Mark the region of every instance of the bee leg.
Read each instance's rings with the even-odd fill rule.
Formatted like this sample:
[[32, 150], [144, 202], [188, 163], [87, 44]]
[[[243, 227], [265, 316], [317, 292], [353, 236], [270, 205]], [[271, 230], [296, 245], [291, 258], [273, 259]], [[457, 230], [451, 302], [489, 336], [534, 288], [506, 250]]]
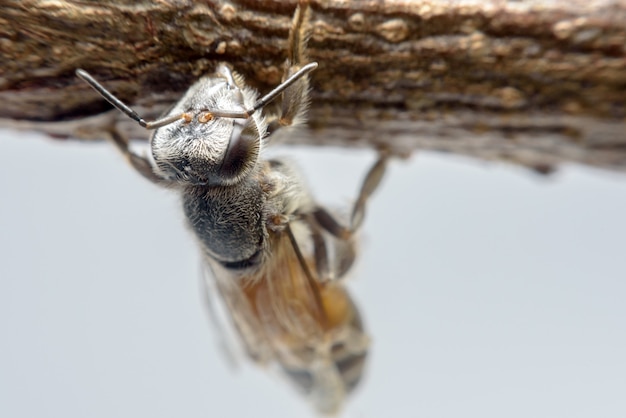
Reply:
[[[313, 214], [315, 227], [312, 227], [313, 253], [317, 272], [317, 278], [321, 283], [339, 279], [345, 275], [352, 265], [356, 257], [355, 241], [352, 238], [352, 232], [347, 228], [342, 225], [323, 207], [318, 207]], [[331, 234], [336, 239], [325, 239], [321, 234], [322, 228]], [[328, 253], [328, 246], [332, 245], [332, 265]]]
[[315, 269], [316, 273], [315, 278], [318, 282], [323, 283], [339, 279], [349, 270], [356, 257], [355, 242], [350, 239], [346, 240], [340, 239], [328, 239], [328, 237], [324, 237], [323, 230], [313, 215], [308, 215], [305, 219], [309, 226], [310, 234], [313, 246], [313, 257], [315, 264]]
[[[317, 225], [311, 227], [312, 232], [314, 256], [318, 273], [321, 280], [334, 280], [342, 278], [352, 265], [356, 257], [355, 243], [352, 238], [363, 222], [367, 201], [377, 188], [385, 172], [388, 157], [387, 153], [381, 152], [379, 159], [368, 172], [363, 182], [352, 212], [350, 227], [343, 226], [325, 207], [318, 206], [312, 214], [312, 223]], [[326, 241], [321, 236], [320, 229], [327, 231], [336, 239], [332, 240], [332, 246], [333, 262], [331, 267], [329, 260]], [[317, 233], [321, 237], [316, 237]]]
[[330, 267], [329, 261], [326, 241], [319, 226], [311, 216], [307, 218], [311, 233], [311, 237], [313, 244], [313, 252], [318, 281], [322, 283], [333, 279], [332, 273]]
[[350, 228], [353, 234], [362, 224], [365, 213], [365, 205], [371, 196], [379, 186], [382, 179], [385, 173], [387, 163], [389, 156], [387, 152], [381, 151], [378, 159], [376, 162], [368, 172], [363, 182], [357, 199], [353, 208], [351, 219], [351, 224]]
[[[306, 113], [310, 99], [309, 94], [309, 76], [307, 75], [300, 78], [290, 86], [283, 91], [280, 106], [279, 114], [269, 118], [269, 126], [268, 130], [270, 133], [286, 126], [293, 126], [305, 122], [306, 118]], [[310, 11], [308, 1], [301, 0], [293, 19], [288, 42], [288, 55], [285, 65], [285, 70], [283, 76], [283, 81], [288, 78], [302, 68], [308, 62], [308, 58], [305, 52], [306, 46], [311, 33], [310, 22]]]
[[129, 164], [140, 174], [147, 179], [156, 184], [163, 185], [168, 183], [166, 180], [155, 174], [151, 163], [147, 158], [136, 153], [129, 148], [128, 139], [123, 136], [117, 129], [113, 128], [106, 132], [109, 139], [123, 155]]
[[378, 160], [368, 172], [363, 182], [358, 196], [353, 208], [351, 219], [349, 228], [343, 225], [327, 210], [319, 205], [314, 211], [313, 215], [315, 219], [320, 226], [338, 239], [346, 241], [351, 239], [354, 234], [360, 227], [364, 219], [366, 203], [370, 197], [378, 187], [386, 169], [386, 164], [389, 157], [386, 153], [381, 153]]

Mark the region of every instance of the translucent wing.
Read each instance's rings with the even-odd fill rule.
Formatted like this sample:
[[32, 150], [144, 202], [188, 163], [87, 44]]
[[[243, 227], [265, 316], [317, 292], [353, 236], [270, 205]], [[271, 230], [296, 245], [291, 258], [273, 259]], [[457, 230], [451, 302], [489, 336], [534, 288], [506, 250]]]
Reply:
[[[219, 339], [219, 343], [232, 364], [236, 364], [236, 353], [243, 349], [246, 355], [257, 362], [266, 363], [272, 356], [272, 351], [269, 345], [263, 329], [240, 285], [241, 279], [236, 277], [230, 272], [207, 257], [203, 259], [203, 280], [205, 291], [205, 307]], [[230, 331], [235, 328], [240, 344], [234, 343], [233, 332]]]
[[213, 333], [217, 340], [218, 346], [224, 357], [233, 369], [239, 365], [237, 352], [238, 352], [237, 346], [233, 338], [233, 334], [225, 324], [228, 320], [223, 304], [218, 299], [220, 296], [210, 268], [205, 261], [201, 263], [201, 271], [200, 283], [203, 305], [212, 328]]
[[[275, 357], [282, 373], [292, 381], [309, 399], [320, 413], [334, 413], [339, 410], [347, 394], [356, 386], [362, 374], [370, 340], [364, 332], [357, 308], [340, 281], [318, 281], [316, 266], [313, 260], [314, 245], [306, 245], [312, 236], [300, 233], [290, 239], [289, 234], [298, 228], [288, 229], [277, 235], [272, 242], [272, 258], [265, 273], [260, 275], [245, 291], [273, 348]], [[303, 240], [305, 245], [299, 245]]]
[[[205, 259], [211, 269], [205, 275], [205, 285], [216, 298], [207, 298], [207, 308], [227, 355], [231, 357], [234, 349], [228, 343], [231, 339], [228, 332], [234, 328], [247, 355], [258, 363], [266, 363], [273, 361], [279, 371], [300, 389], [321, 413], [332, 413], [338, 411], [347, 395], [360, 380], [367, 355], [369, 340], [363, 329], [357, 308], [340, 281], [319, 282], [313, 254], [315, 246], [306, 244], [311, 235], [301, 234], [296, 238], [289, 227], [284, 231], [271, 233], [269, 238], [270, 256], [258, 270], [247, 275], [241, 275], [225, 268], [210, 258]], [[221, 305], [223, 314], [232, 325], [227, 331], [215, 305]], [[304, 251], [300, 250], [299, 241], [304, 242]]]

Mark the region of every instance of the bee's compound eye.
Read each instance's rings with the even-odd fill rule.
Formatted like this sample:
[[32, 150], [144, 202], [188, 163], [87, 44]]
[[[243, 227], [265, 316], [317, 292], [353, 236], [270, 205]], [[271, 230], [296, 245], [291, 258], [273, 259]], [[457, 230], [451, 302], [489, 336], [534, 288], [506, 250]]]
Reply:
[[249, 168], [253, 166], [258, 155], [259, 149], [259, 137], [252, 121], [248, 121], [244, 124], [235, 122], [227, 150], [224, 156], [220, 170], [220, 175], [229, 179], [234, 178], [244, 173]]

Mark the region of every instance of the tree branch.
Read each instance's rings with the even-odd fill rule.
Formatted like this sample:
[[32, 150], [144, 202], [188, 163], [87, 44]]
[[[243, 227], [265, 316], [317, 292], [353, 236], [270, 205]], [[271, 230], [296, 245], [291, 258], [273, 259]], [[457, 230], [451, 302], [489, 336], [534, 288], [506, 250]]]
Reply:
[[[468, 0], [452, 1], [430, 0], [313, 0], [313, 34], [308, 51], [311, 59], [321, 64], [312, 75], [313, 93], [309, 130], [289, 141], [357, 146], [387, 146], [401, 153], [420, 148], [515, 162], [545, 171], [564, 161], [626, 171], [626, 0], [568, 0], [542, 1]], [[171, 0], [132, 2], [113, 0], [106, 2], [35, 0], [0, 2], [0, 92], [2, 125], [40, 130], [56, 136], [97, 137], [98, 131], [117, 122], [135, 138], [149, 135], [117, 112], [107, 112], [110, 107], [73, 74], [81, 66], [146, 117], [156, 116], [173, 103], [195, 79], [214, 70], [218, 62], [229, 62], [253, 86], [265, 93], [280, 81], [294, 1], [264, 0]]]

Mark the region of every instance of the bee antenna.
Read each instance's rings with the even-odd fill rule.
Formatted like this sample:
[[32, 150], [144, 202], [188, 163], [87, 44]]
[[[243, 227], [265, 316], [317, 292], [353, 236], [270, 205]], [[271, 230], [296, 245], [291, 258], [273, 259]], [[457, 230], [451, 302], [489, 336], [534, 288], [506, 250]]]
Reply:
[[310, 72], [317, 68], [318, 64], [317, 62], [313, 62], [306, 65], [286, 79], [286, 80], [276, 87], [271, 91], [256, 102], [252, 108], [246, 112], [250, 115], [254, 113], [254, 112], [263, 107], [272, 101], [286, 89], [298, 80]]
[[158, 128], [172, 123], [181, 119], [187, 120], [191, 117], [185, 113], [167, 116], [161, 119], [154, 121], [146, 121], [141, 117], [131, 108], [116, 97], [97, 81], [86, 71], [82, 69], [77, 69], [75, 73], [81, 79], [86, 82], [114, 107], [138, 123], [143, 127], [149, 130]]
[[313, 62], [306, 65], [293, 74], [267, 94], [257, 101], [251, 108], [241, 111], [217, 110], [210, 110], [209, 112], [212, 116], [221, 117], [234, 118], [247, 119], [260, 109], [272, 101], [286, 89], [296, 82], [298, 80], [313, 70], [318, 66], [317, 62]]

